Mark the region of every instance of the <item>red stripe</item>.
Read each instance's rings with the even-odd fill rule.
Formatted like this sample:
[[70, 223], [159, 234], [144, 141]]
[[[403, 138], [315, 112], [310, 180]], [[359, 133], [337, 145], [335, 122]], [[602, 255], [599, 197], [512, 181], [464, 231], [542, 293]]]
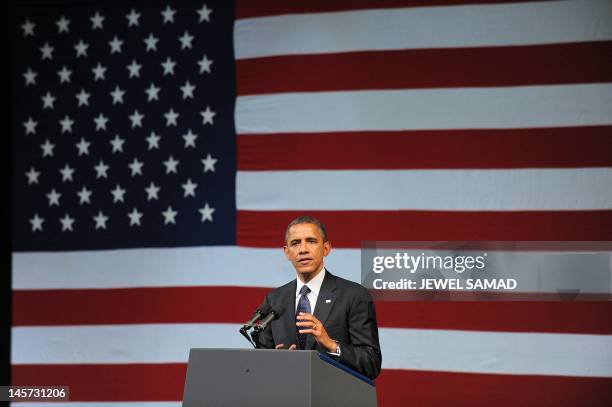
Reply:
[[[612, 166], [612, 126], [491, 130], [457, 130], [373, 132], [306, 133], [242, 135], [238, 137], [238, 169], [242, 171], [327, 169], [331, 170], [352, 169], [416, 169], [491, 168], [548, 168], [571, 167], [601, 167]], [[317, 154], [311, 153], [316, 145]]]
[[335, 247], [354, 248], [361, 247], [362, 241], [431, 241], [464, 240], [482, 241], [489, 240], [612, 240], [612, 210], [576, 211], [534, 211], [492, 212], [440, 211], [256, 211], [238, 210], [237, 241], [240, 246], [257, 247], [279, 247], [283, 245], [282, 239], [287, 224], [298, 216], [306, 214], [317, 217], [325, 224], [330, 233], [330, 240]]
[[553, 376], [476, 374], [397, 370], [383, 370], [377, 382], [379, 406], [402, 406], [406, 405], [423, 406], [594, 406], [612, 405], [612, 378], [585, 378]]
[[187, 364], [181, 363], [169, 364], [119, 364], [53, 365], [12, 365], [12, 385], [56, 385], [69, 386], [70, 401], [173, 401], [182, 400], [182, 396]]
[[[221, 287], [157, 287], [151, 288], [97, 289], [46, 290], [13, 290], [13, 326], [100, 324], [167, 323], [194, 323], [203, 322], [214, 323], [233, 322], [238, 324], [247, 320], [263, 300], [271, 288]], [[231, 307], [227, 300], [231, 298]]]
[[237, 61], [237, 89], [239, 95], [263, 94], [293, 92], [333, 91], [372, 89], [394, 89], [537, 85], [572, 83], [591, 83], [612, 81], [612, 41], [565, 44], [469, 48], [354, 52], [333, 54], [307, 55], [292, 55], [257, 58]]
[[[404, 406], [408, 404], [422, 406], [451, 405], [455, 406], [528, 405], [549, 406], [568, 405], [610, 405], [612, 401], [612, 378], [478, 374], [396, 370], [384, 370], [376, 381], [379, 406]], [[70, 385], [70, 401], [181, 401], [186, 370], [186, 364], [128, 364], [124, 365], [12, 365], [13, 385]]]
[[353, 0], [310, 0], [306, 2], [287, 1], [279, 0], [261, 0], [255, 2], [251, 0], [236, 0], [236, 19], [250, 18], [275, 15], [305, 13], [330, 12], [373, 9], [413, 7], [432, 6], [459, 5], [480, 4], [511, 3], [518, 3], [531, 1], [533, 0], [361, 0], [357, 1]]
[[377, 302], [376, 307], [378, 324], [382, 327], [467, 330], [484, 331], [564, 333], [612, 334], [612, 302], [463, 302]]
[[[262, 301], [269, 288], [211, 287], [169, 287], [157, 288], [58, 290], [13, 290], [13, 326], [33, 326], [99, 324], [184, 323], [229, 323], [242, 324]], [[381, 301], [376, 304], [379, 327], [469, 330], [485, 331], [612, 334], [612, 302], [544, 302], [540, 303], [524, 302], [489, 302], [484, 307], [482, 302], [385, 302]], [[228, 298], [232, 298], [232, 306], [218, 306], [227, 304]], [[201, 312], [212, 309], [216, 312]]]

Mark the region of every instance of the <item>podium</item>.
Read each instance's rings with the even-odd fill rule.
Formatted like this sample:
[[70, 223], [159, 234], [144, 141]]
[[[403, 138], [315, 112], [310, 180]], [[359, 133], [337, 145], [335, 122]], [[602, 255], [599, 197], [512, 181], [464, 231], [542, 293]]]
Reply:
[[190, 352], [183, 398], [183, 407], [226, 406], [304, 407], [335, 406], [341, 405], [371, 407], [377, 405], [375, 385], [372, 381], [329, 357], [316, 351], [252, 349], [218, 349], [192, 348]]

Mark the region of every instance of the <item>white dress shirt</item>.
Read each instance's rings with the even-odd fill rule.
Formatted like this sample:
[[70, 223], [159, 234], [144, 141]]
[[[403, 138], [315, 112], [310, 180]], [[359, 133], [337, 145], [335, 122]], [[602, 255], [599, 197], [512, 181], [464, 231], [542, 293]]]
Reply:
[[295, 308], [296, 312], [300, 296], [300, 291], [305, 284], [311, 291], [307, 294], [307, 298], [310, 304], [311, 314], [314, 314], [316, 303], [325, 275], [326, 270], [323, 266], [321, 271], [312, 279], [308, 283], [304, 284], [298, 277], [297, 280], [296, 289]]

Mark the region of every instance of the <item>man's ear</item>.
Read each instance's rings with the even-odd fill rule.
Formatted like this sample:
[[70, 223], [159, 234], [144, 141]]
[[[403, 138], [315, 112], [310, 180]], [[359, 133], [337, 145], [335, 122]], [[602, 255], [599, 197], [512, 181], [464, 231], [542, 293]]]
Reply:
[[323, 255], [326, 256], [331, 252], [332, 248], [331, 242], [329, 240], [325, 242], [324, 243], [324, 248]]
[[284, 247], [283, 245], [283, 250], [285, 255], [288, 260], [290, 260], [289, 252], [289, 248], [285, 245]]

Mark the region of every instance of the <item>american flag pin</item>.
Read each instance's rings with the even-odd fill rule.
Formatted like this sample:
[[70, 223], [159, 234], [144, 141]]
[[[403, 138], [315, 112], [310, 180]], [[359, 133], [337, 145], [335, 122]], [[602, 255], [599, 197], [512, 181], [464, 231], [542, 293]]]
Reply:
[[331, 303], [331, 299], [326, 299], [325, 303], [326, 302], [327, 303]]

